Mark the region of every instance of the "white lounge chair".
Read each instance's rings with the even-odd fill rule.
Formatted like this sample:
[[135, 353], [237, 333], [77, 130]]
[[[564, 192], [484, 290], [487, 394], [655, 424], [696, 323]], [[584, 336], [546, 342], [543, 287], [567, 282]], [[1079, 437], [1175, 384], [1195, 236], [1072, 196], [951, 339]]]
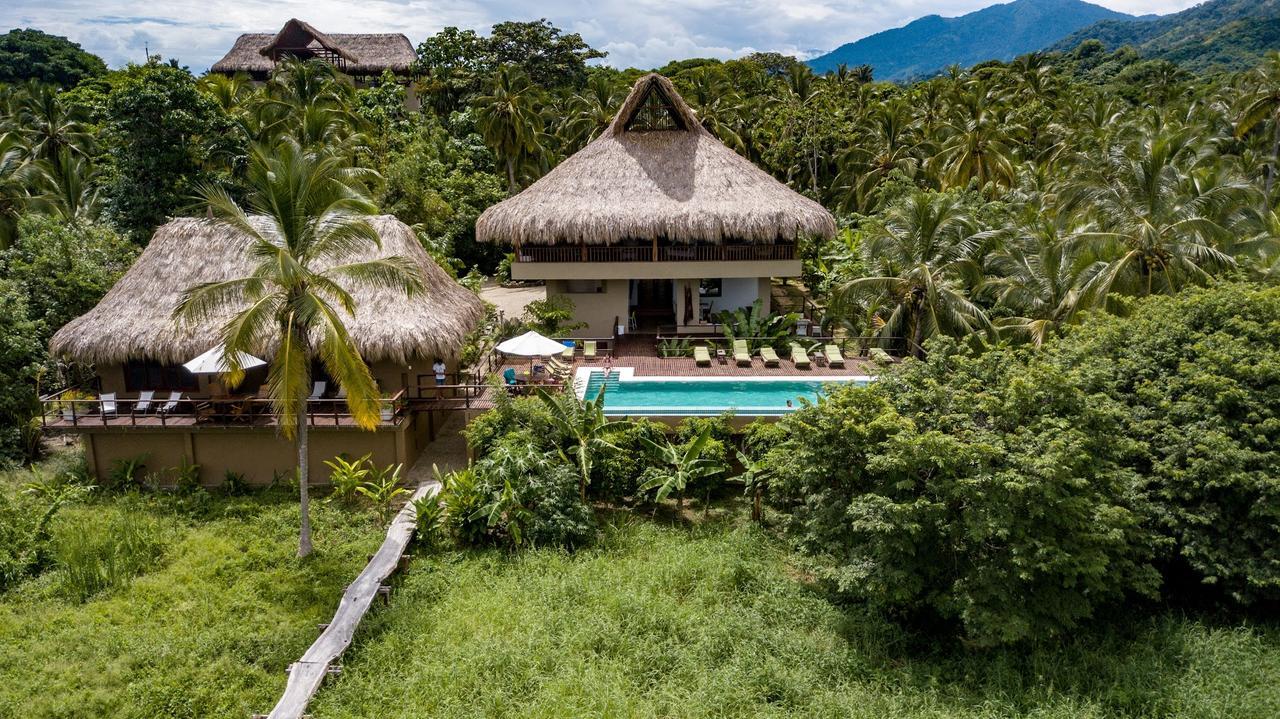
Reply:
[[147, 390], [139, 392], [139, 398], [133, 403], [132, 412], [135, 414], [144, 414], [151, 411], [151, 407], [154, 399], [155, 392], [151, 390]]
[[181, 392], [175, 391], [170, 393], [168, 401], [159, 409], [159, 413], [164, 414], [174, 413], [178, 408], [180, 403], [183, 399], [183, 393]]
[[100, 395], [100, 410], [102, 416], [117, 416], [117, 398], [116, 393], [105, 393]]
[[316, 381], [313, 385], [313, 390], [308, 399], [312, 401], [321, 399], [327, 388], [327, 383], [323, 381]]

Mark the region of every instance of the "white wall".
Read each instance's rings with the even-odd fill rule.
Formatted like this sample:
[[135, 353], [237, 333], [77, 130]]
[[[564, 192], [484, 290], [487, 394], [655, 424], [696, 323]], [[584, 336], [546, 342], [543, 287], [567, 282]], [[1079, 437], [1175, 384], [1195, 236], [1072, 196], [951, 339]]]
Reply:
[[713, 316], [722, 311], [730, 311], [750, 306], [759, 296], [759, 288], [760, 284], [757, 278], [723, 278], [722, 283], [722, 293], [720, 297], [705, 298], [711, 303], [711, 311]]

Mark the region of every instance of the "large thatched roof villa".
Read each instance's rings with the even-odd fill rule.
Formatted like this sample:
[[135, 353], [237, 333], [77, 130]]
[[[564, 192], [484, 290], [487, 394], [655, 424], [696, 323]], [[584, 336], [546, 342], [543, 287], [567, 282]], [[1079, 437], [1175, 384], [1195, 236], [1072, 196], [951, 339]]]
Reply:
[[290, 19], [277, 33], [248, 33], [240, 35], [226, 55], [211, 66], [211, 72], [226, 74], [247, 73], [256, 80], [265, 80], [281, 59], [291, 57], [303, 60], [317, 58], [334, 64], [339, 70], [357, 79], [378, 76], [387, 71], [407, 78], [416, 59], [414, 47], [405, 35], [398, 33], [324, 33], [302, 20]]
[[642, 329], [669, 327], [684, 334], [705, 331], [712, 315], [761, 301], [768, 310], [770, 278], [799, 276], [801, 267], [794, 245], [800, 235], [830, 237], [836, 229], [833, 217], [819, 204], [800, 195], [730, 149], [706, 130], [667, 78], [651, 73], [638, 80], [606, 132], [520, 193], [486, 210], [477, 221], [478, 240], [508, 243], [515, 248], [514, 279], [547, 280], [547, 295], [570, 294], [588, 336], [612, 336], [618, 324]]
[[[243, 473], [249, 481], [266, 482], [294, 465], [293, 446], [279, 438], [259, 391], [266, 369], [253, 370], [233, 395], [220, 386], [218, 374], [192, 374], [181, 366], [218, 345], [219, 320], [195, 327], [181, 327], [171, 316], [183, 292], [196, 284], [245, 276], [250, 267], [243, 251], [249, 238], [208, 220], [181, 218], [160, 227], [140, 257], [95, 308], [60, 329], [50, 341], [54, 355], [95, 365], [101, 396], [114, 402], [57, 400], [60, 426], [83, 434], [90, 464], [99, 475], [108, 472], [115, 461], [145, 455], [148, 471], [164, 472], [185, 460], [199, 465], [207, 482], [218, 482], [228, 470]], [[428, 441], [434, 420], [429, 412], [406, 410], [404, 400], [433, 382], [431, 364], [439, 356], [453, 372], [466, 336], [482, 318], [483, 306], [475, 294], [463, 288], [430, 259], [409, 227], [390, 215], [369, 218], [383, 244], [349, 260], [388, 256], [406, 257], [422, 271], [426, 291], [407, 300], [401, 294], [349, 287], [358, 305], [347, 326], [385, 396], [382, 426], [375, 432], [358, 431], [345, 412], [340, 388], [329, 381], [311, 404], [313, 481], [323, 481], [327, 470], [321, 462], [343, 452], [356, 457], [370, 451], [380, 465], [413, 461]], [[259, 347], [253, 354], [269, 359], [274, 347]], [[324, 381], [321, 367], [312, 370]]]

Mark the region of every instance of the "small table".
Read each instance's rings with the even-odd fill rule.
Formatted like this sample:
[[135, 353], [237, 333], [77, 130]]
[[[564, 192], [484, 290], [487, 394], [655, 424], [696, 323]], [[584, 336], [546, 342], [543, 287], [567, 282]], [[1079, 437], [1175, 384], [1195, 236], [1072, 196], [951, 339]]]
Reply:
[[725, 350], [722, 348], [716, 348], [716, 357], [719, 364], [723, 365], [727, 363], [727, 358]]

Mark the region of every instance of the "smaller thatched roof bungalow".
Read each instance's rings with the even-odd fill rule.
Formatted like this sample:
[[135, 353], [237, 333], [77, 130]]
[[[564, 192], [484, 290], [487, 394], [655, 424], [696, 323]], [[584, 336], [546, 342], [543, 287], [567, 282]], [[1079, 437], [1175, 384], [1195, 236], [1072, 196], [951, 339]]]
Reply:
[[477, 240], [525, 245], [585, 244], [615, 244], [630, 240], [660, 240], [674, 244], [739, 242], [764, 243], [795, 240], [798, 235], [832, 236], [836, 229], [832, 215], [819, 204], [799, 194], [723, 144], [705, 128], [668, 79], [655, 73], [639, 78], [606, 132], [520, 193], [487, 209], [477, 221]]
[[407, 76], [416, 58], [415, 49], [407, 37], [399, 33], [325, 33], [298, 19], [291, 19], [276, 33], [250, 33], [240, 35], [231, 50], [210, 68], [211, 72], [226, 74], [247, 73], [257, 79], [265, 79], [282, 58], [291, 57], [302, 59], [319, 58], [329, 61], [345, 73], [354, 76], [377, 76], [388, 70], [398, 75]]
[[[61, 328], [51, 339], [52, 353], [101, 366], [137, 361], [182, 364], [218, 344], [221, 321], [194, 328], [180, 327], [172, 317], [184, 291], [198, 284], [247, 276], [252, 268], [244, 250], [250, 239], [208, 219], [177, 218], [159, 228], [140, 257], [95, 308]], [[347, 320], [348, 329], [366, 361], [407, 365], [417, 358], [456, 357], [468, 334], [483, 317], [483, 305], [475, 294], [459, 285], [429, 257], [410, 228], [391, 215], [368, 218], [383, 243], [347, 261], [393, 256], [405, 257], [422, 270], [426, 291], [408, 300], [399, 292], [347, 287], [358, 303], [354, 317]], [[268, 358], [273, 348], [262, 347], [254, 352]], [[264, 217], [254, 221], [267, 225]]]

